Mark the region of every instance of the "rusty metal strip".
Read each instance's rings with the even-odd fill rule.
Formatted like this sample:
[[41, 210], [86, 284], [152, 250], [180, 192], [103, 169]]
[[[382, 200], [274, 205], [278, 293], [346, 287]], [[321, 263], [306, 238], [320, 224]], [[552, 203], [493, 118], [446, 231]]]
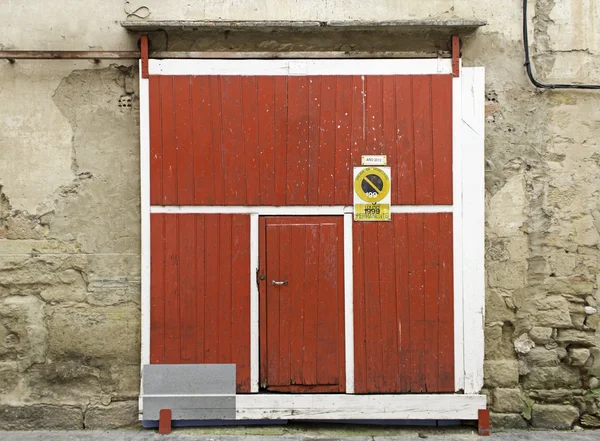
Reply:
[[460, 59], [460, 37], [457, 35], [452, 35], [452, 71], [454, 77], [459, 77]]
[[140, 40], [141, 65], [141, 72], [142, 78], [149, 79], [148, 57], [149, 59], [149, 44], [148, 35], [141, 35]]
[[140, 59], [140, 52], [134, 51], [0, 51], [0, 59], [7, 59], [11, 60], [22, 59], [96, 59]]

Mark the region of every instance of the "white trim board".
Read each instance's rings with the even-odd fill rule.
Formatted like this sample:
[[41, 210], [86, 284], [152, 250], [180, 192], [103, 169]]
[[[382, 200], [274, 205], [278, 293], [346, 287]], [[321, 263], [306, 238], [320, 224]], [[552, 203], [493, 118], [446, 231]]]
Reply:
[[[353, 207], [340, 205], [336, 206], [162, 206], [154, 205], [150, 207], [150, 213], [181, 214], [255, 214], [268, 216], [275, 215], [324, 215], [328, 216], [335, 215], [343, 215], [349, 213], [353, 213]], [[391, 213], [453, 213], [453, 206], [447, 205], [391, 205]]]
[[484, 332], [485, 288], [484, 260], [485, 244], [484, 233], [485, 219], [484, 215], [485, 197], [484, 164], [484, 113], [485, 73], [483, 68], [464, 68], [461, 73], [462, 80], [461, 97], [462, 106], [461, 117], [462, 179], [462, 228], [463, 234], [462, 251], [463, 280], [462, 282], [464, 342], [464, 393], [478, 393], [483, 386]]
[[404, 419], [477, 420], [478, 410], [486, 408], [486, 395], [448, 395], [418, 394], [396, 395], [359, 395], [301, 394], [297, 395], [271, 394], [256, 394], [254, 395], [236, 395], [236, 420], [245, 419], [255, 420], [272, 419], [318, 420], [387, 419]]
[[150, 135], [149, 80], [142, 77], [141, 60], [139, 64], [140, 88], [140, 178], [141, 206], [141, 363], [139, 408], [142, 412], [143, 376], [143, 366], [150, 363], [150, 261], [151, 254], [150, 249], [150, 152]]
[[236, 60], [222, 60], [217, 59], [203, 60], [179, 59], [149, 59], [149, 75], [237, 75], [252, 76], [257, 75], [272, 76], [276, 75], [291, 76], [318, 75], [403, 75], [452, 74], [452, 63], [451, 59], [436, 58], [438, 59], [335, 59], [331, 60], [319, 59]]

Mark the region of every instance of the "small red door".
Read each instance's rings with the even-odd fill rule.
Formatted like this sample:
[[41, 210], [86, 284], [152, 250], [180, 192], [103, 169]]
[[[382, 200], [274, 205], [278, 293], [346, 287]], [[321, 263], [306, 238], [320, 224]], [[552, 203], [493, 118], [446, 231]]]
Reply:
[[261, 220], [261, 260], [260, 291], [261, 295], [260, 340], [261, 345], [260, 368], [261, 387], [266, 390], [295, 393], [345, 392], [343, 249], [343, 217], [314, 216], [310, 217], [268, 217]]

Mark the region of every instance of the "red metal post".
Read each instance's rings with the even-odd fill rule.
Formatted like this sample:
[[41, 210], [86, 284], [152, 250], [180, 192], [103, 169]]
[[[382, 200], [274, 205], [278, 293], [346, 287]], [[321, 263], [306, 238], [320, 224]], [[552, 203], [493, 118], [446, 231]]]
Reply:
[[452, 35], [452, 71], [454, 77], [459, 77], [459, 73], [460, 47], [460, 39], [458, 35]]
[[171, 409], [161, 409], [159, 416], [159, 429], [158, 433], [163, 435], [170, 434], [171, 432], [172, 413]]
[[490, 413], [488, 409], [478, 409], [478, 434], [481, 436], [490, 436]]
[[141, 54], [142, 72], [142, 78], [149, 79], [148, 61], [149, 53], [149, 41], [147, 35], [142, 35], [140, 38], [140, 50]]

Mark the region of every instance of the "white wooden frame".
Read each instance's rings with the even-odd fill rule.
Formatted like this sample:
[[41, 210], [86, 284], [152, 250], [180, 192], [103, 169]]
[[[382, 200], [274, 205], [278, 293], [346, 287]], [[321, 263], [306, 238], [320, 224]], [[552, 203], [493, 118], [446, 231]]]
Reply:
[[[453, 213], [454, 254], [455, 378], [456, 394], [424, 395], [354, 395], [353, 291], [352, 286], [352, 206], [288, 206], [284, 207], [262, 206], [150, 206], [149, 135], [149, 80], [140, 77], [141, 203], [142, 231], [142, 271], [141, 286], [142, 334], [141, 365], [149, 364], [150, 332], [150, 213], [244, 213], [250, 215], [251, 283], [251, 395], [237, 395], [238, 419], [447, 419], [477, 419], [477, 409], [485, 408], [485, 396], [479, 394], [483, 385], [483, 333], [485, 292], [484, 279], [484, 158], [483, 138], [484, 122], [484, 68], [461, 68], [460, 76], [453, 79], [453, 206], [437, 206], [396, 205], [391, 208], [392, 213]], [[259, 394], [259, 338], [258, 289], [254, 280], [258, 263], [258, 221], [260, 215], [344, 215], [344, 239], [346, 394], [317, 396], [297, 394], [281, 395]], [[198, 75], [202, 74], [269, 75], [292, 75], [451, 74], [451, 61], [447, 59], [389, 60], [149, 60], [150, 75]]]

